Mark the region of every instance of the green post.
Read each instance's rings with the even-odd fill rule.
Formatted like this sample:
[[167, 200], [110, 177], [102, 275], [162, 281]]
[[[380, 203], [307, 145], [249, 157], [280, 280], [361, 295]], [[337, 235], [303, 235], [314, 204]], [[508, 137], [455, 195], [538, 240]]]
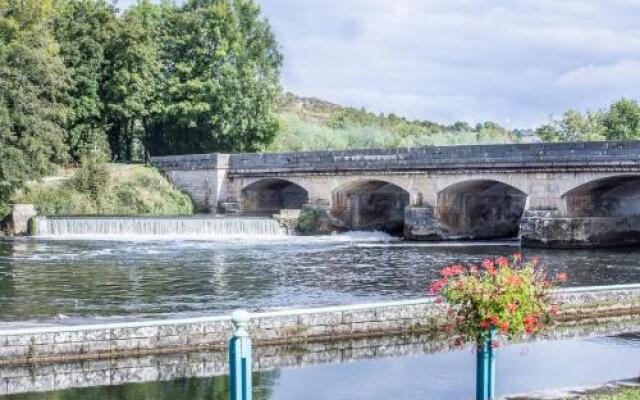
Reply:
[[231, 316], [234, 327], [234, 332], [229, 344], [229, 388], [230, 400], [252, 400], [251, 340], [246, 330], [247, 324], [250, 318], [250, 314], [246, 311], [242, 310], [237, 310]]
[[477, 351], [476, 378], [476, 400], [491, 400], [495, 399], [495, 381], [496, 349], [492, 347], [492, 342], [495, 338], [496, 332], [493, 328], [489, 333], [488, 337], [484, 339], [483, 343], [479, 343]]

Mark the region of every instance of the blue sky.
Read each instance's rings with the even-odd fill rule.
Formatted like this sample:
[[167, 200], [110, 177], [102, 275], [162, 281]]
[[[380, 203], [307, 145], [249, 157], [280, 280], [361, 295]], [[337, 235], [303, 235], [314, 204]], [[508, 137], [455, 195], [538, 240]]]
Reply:
[[[576, 108], [582, 111], [604, 107], [621, 96], [640, 98], [640, 0], [634, 0], [275, 0], [257, 0], [276, 33], [284, 56], [283, 85], [285, 89], [301, 95], [317, 97], [337, 103], [415, 118], [444, 122], [493, 120], [510, 127], [530, 127], [547, 121], [550, 115], [558, 115], [568, 108]], [[120, 0], [121, 7], [135, 1]]]

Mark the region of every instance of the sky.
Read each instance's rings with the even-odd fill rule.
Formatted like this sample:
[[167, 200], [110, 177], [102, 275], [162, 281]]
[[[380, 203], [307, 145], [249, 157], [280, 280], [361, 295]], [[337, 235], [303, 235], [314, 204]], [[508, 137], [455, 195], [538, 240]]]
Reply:
[[[491, 120], [512, 128], [534, 127], [571, 108], [583, 111], [603, 108], [622, 96], [640, 98], [640, 0], [257, 0], [275, 32], [284, 58], [282, 82], [284, 89], [300, 95], [316, 97], [343, 105], [362, 107], [375, 112], [394, 113], [411, 118], [450, 123], [460, 120], [472, 123]], [[119, 6], [125, 6], [134, 0], [120, 0]]]

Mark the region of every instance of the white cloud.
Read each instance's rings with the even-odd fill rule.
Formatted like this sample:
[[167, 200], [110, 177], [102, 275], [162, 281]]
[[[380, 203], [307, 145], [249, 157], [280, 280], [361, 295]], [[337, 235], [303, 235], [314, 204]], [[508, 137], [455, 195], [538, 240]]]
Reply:
[[640, 94], [640, 61], [636, 60], [621, 60], [614, 64], [604, 65], [590, 65], [583, 67], [577, 68], [562, 75], [557, 78], [555, 83], [561, 87], [596, 88], [607, 88], [611, 89], [628, 88]]
[[640, 0], [508, 0], [312, 0], [257, 0], [274, 28], [285, 57], [283, 84], [288, 90], [354, 106], [365, 106], [377, 112], [393, 112], [410, 117], [448, 122], [463, 120], [474, 122], [490, 119], [513, 126], [531, 126], [545, 121], [550, 114], [559, 114], [568, 108], [591, 109], [602, 107], [621, 96], [640, 97], [638, 68], [640, 49]]

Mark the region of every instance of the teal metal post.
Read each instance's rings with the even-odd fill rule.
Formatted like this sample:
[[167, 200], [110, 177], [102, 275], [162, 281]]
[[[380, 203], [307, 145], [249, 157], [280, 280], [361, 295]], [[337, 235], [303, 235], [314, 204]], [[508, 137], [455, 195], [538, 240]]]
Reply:
[[476, 376], [476, 400], [491, 400], [495, 399], [495, 379], [496, 349], [492, 347], [492, 342], [495, 338], [496, 332], [494, 328], [490, 332], [489, 337], [482, 343], [478, 345], [477, 353]]
[[252, 400], [252, 375], [251, 368], [252, 364], [251, 357], [251, 340], [246, 330], [247, 324], [250, 318], [250, 314], [246, 311], [242, 310], [237, 310], [231, 316], [234, 327], [234, 332], [229, 344], [229, 358], [230, 400]]

